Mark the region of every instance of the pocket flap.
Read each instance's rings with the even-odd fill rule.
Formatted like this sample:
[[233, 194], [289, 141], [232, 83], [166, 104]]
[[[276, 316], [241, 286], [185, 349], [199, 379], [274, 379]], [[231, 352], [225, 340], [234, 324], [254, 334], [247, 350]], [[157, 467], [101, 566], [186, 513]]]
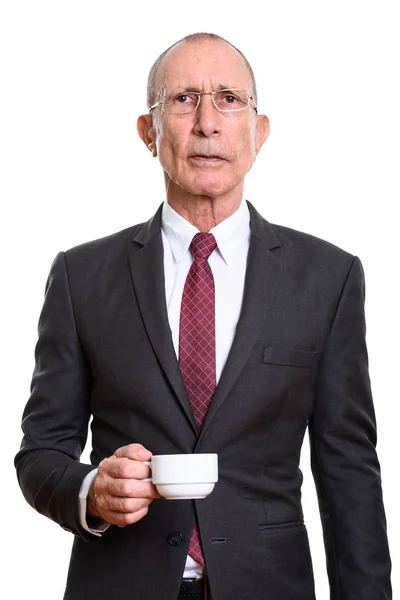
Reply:
[[319, 352], [315, 351], [296, 350], [273, 346], [268, 346], [264, 348], [263, 361], [264, 363], [268, 363], [286, 366], [292, 366], [308, 368], [316, 366], [318, 360]]

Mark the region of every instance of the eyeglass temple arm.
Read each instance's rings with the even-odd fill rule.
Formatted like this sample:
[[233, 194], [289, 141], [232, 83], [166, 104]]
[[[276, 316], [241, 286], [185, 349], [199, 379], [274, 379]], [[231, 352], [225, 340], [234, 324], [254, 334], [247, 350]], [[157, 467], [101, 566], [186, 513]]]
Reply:
[[159, 101], [157, 102], [148, 109], [149, 111], [150, 112], [157, 107], [162, 104], [164, 103], [161, 101]]

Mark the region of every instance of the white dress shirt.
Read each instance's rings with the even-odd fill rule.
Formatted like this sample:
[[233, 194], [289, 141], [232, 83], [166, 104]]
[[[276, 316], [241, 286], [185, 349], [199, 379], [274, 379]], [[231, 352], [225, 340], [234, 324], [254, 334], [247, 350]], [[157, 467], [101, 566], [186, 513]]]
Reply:
[[[215, 323], [216, 345], [216, 378], [218, 383], [233, 341], [242, 305], [246, 267], [250, 238], [250, 218], [247, 203], [243, 200], [238, 210], [229, 217], [210, 230], [217, 242], [217, 247], [208, 259], [213, 274], [215, 286]], [[173, 344], [177, 358], [179, 354], [179, 335], [180, 309], [184, 285], [192, 262], [192, 257], [189, 247], [194, 236], [199, 230], [176, 212], [168, 203], [164, 202], [162, 212], [162, 238], [164, 255], [165, 292], [167, 309]], [[84, 478], [79, 495], [80, 503], [80, 518], [83, 528], [98, 536], [109, 526], [107, 524], [95, 530], [89, 528], [86, 521], [86, 501], [90, 484], [97, 471], [96, 468]], [[202, 567], [188, 555], [183, 576], [189, 578], [201, 576]]]

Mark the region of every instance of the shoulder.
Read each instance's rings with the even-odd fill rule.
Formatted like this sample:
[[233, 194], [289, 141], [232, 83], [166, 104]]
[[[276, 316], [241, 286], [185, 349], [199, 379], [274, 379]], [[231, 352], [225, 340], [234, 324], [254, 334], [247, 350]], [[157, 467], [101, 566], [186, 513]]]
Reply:
[[281, 244], [282, 256], [288, 268], [292, 270], [294, 275], [301, 273], [304, 277], [308, 276], [309, 280], [317, 281], [326, 291], [330, 289], [341, 289], [352, 271], [356, 271], [361, 284], [363, 277], [363, 269], [359, 258], [346, 250], [326, 240], [305, 232], [274, 224], [272, 225]]
[[327, 260], [352, 261], [355, 256], [331, 242], [311, 234], [282, 225], [271, 223], [262, 216], [258, 212], [252, 204], [248, 202], [250, 218], [251, 233], [270, 249], [279, 247], [285, 254], [310, 258], [313, 257]]
[[101, 260], [109, 261], [121, 257], [121, 253], [124, 254], [132, 249], [133, 242], [137, 242], [140, 246], [146, 243], [155, 235], [161, 232], [161, 221], [162, 203], [157, 211], [148, 221], [137, 224], [125, 229], [107, 236], [84, 243], [69, 249], [65, 253], [67, 261], [76, 260], [86, 260], [91, 262]]
[[161, 216], [162, 204], [156, 213], [148, 221], [137, 224], [120, 231], [107, 236], [84, 243], [68, 249], [65, 253], [65, 257], [67, 265], [79, 270], [82, 274], [86, 270], [114, 268], [116, 263], [128, 258], [134, 250], [146, 243], [155, 235], [161, 232]]
[[290, 251], [311, 257], [315, 257], [321, 260], [330, 260], [351, 262], [355, 256], [331, 242], [311, 234], [281, 225], [270, 224], [284, 250]]
[[110, 253], [114, 253], [131, 242], [142, 228], [145, 223], [141, 223], [98, 239], [91, 240], [68, 249], [65, 253], [67, 260], [101, 257]]
[[345, 278], [354, 263], [360, 263], [359, 259], [346, 250], [331, 242], [311, 234], [285, 226], [279, 224], [271, 223], [265, 219], [250, 205], [251, 226], [252, 234], [275, 255], [275, 257], [285, 265], [289, 272], [293, 272], [294, 276], [307, 274], [311, 277], [316, 276], [322, 281], [326, 282], [331, 278], [340, 281]]

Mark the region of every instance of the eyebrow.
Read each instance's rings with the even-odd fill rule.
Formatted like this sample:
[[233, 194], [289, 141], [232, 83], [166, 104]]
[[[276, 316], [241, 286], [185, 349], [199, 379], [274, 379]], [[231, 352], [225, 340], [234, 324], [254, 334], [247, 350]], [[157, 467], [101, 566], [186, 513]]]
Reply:
[[[194, 86], [180, 86], [177, 88], [168, 95], [174, 94], [180, 92], [192, 92], [201, 93], [201, 90]], [[236, 89], [242, 89], [235, 86], [228, 85], [224, 84], [219, 84], [216, 90], [212, 90], [215, 91], [227, 90]]]

